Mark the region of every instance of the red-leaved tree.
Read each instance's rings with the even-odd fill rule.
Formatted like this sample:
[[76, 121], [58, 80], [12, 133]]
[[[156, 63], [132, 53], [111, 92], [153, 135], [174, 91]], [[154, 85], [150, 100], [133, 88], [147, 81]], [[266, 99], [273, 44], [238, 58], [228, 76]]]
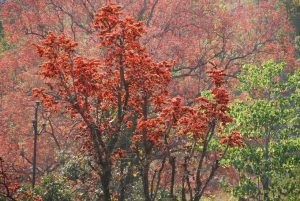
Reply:
[[[40, 73], [47, 87], [37, 88], [33, 90], [36, 95], [41, 98], [45, 107], [55, 111], [63, 110], [68, 112], [72, 118], [81, 121], [82, 138], [85, 140], [84, 149], [87, 153], [91, 153], [94, 158], [96, 171], [100, 179], [104, 200], [115, 198], [125, 201], [126, 189], [131, 181], [133, 165], [137, 167], [143, 186], [143, 194], [146, 201], [155, 200], [160, 187], [170, 190], [172, 197], [180, 196], [174, 191], [179, 188], [175, 182], [175, 171], [181, 170], [182, 174], [177, 177], [182, 177], [181, 192], [182, 199], [186, 199], [186, 192], [190, 192], [190, 199], [196, 201], [200, 199], [219, 166], [219, 162], [224, 156], [229, 147], [242, 145], [241, 139], [237, 133], [221, 138], [220, 134], [231, 118], [227, 116], [229, 97], [227, 92], [223, 87], [225, 73], [220, 69], [214, 69], [208, 72], [215, 87], [212, 89], [213, 99], [209, 100], [203, 97], [198, 98], [189, 106], [185, 106], [180, 98], [170, 98], [168, 86], [171, 80], [171, 69], [174, 63], [165, 61], [161, 62], [156, 62], [147, 54], [146, 49], [139, 40], [145, 32], [144, 25], [130, 17], [123, 17], [120, 5], [110, 4], [101, 8], [95, 16], [94, 24], [100, 44], [100, 59], [87, 59], [76, 52], [77, 43], [62, 35], [58, 36], [52, 33], [37, 46], [38, 52], [44, 60]], [[172, 168], [171, 185], [163, 185], [161, 179], [167, 159]], [[209, 150], [212, 139], [219, 140], [225, 147], [214, 150]], [[204, 172], [204, 164], [210, 154], [214, 159], [211, 164], [205, 164], [211, 170]], [[152, 172], [152, 166], [155, 162], [160, 164], [159, 170]], [[190, 170], [189, 165], [196, 167], [194, 171]], [[191, 184], [191, 178], [195, 178], [194, 184]], [[123, 162], [128, 159], [130, 163]], [[174, 162], [177, 156], [178, 162]], [[113, 175], [121, 175], [119, 178]]]
[[[50, 108], [66, 108], [75, 119], [79, 115], [84, 126], [90, 134], [87, 140], [88, 146], [87, 150], [93, 152], [97, 166], [101, 182], [105, 200], [111, 200], [111, 194], [110, 185], [113, 168], [114, 152], [117, 151], [118, 144], [124, 132], [129, 129], [132, 123], [131, 118], [143, 117], [146, 121], [148, 112], [155, 102], [159, 107], [159, 99], [164, 97], [170, 77], [170, 70], [172, 63], [166, 62], [156, 63], [145, 53], [145, 48], [140, 45], [139, 39], [144, 32], [143, 24], [131, 18], [124, 18], [120, 16], [120, 6], [111, 4], [102, 8], [95, 18], [95, 28], [99, 30], [100, 48], [101, 46], [103, 57], [99, 60], [89, 59], [76, 55], [75, 48], [78, 44], [63, 36], [56, 37], [54, 34], [50, 34], [42, 43], [38, 48], [39, 54], [47, 60], [42, 65], [42, 75], [49, 88], [34, 89], [34, 92], [42, 98], [44, 105]], [[150, 140], [152, 136], [148, 136], [144, 135], [145, 147], [150, 146], [154, 140]]]

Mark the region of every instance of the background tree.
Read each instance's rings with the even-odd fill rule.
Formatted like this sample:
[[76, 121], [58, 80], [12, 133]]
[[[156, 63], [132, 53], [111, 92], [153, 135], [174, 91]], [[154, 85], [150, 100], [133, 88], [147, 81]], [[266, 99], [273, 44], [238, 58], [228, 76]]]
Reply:
[[300, 2], [296, 0], [284, 0], [280, 1], [285, 7], [287, 11], [288, 16], [290, 20], [293, 24], [295, 28], [296, 35], [295, 40], [297, 52], [297, 56], [299, 59], [300, 48], [299, 43], [300, 45]]

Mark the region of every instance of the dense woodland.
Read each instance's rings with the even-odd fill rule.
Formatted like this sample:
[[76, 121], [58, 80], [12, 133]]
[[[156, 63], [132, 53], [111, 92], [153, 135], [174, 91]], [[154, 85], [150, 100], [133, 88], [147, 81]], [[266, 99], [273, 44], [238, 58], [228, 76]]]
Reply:
[[0, 201], [210, 201], [214, 200], [227, 201], [300, 201], [300, 0], [86, 0], [1, 0], [0, 5]]

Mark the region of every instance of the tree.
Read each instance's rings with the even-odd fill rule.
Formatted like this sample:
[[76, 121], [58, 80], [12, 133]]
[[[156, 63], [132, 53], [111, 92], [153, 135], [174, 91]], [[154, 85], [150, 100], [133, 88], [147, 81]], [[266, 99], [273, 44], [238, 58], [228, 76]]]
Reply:
[[294, 25], [295, 29], [295, 36], [296, 34], [295, 40], [297, 52], [297, 58], [299, 58], [299, 54], [300, 50], [299, 46], [300, 32], [300, 22], [299, 24], [300, 18], [300, 2], [295, 0], [281, 0], [280, 2], [284, 5], [287, 11], [288, 16], [293, 25]]
[[[112, 175], [114, 155], [118, 147], [119, 142], [122, 134], [131, 127], [133, 117], [146, 121], [150, 107], [156, 107], [161, 104], [160, 100], [166, 92], [166, 88], [170, 78], [170, 71], [171, 63], [166, 62], [156, 63], [145, 53], [145, 48], [140, 45], [139, 40], [144, 31], [142, 23], [136, 22], [131, 18], [121, 18], [120, 6], [111, 4], [102, 8], [95, 18], [95, 28], [99, 30], [99, 38], [101, 41], [101, 46], [105, 51], [101, 60], [89, 60], [81, 56], [75, 56], [75, 48], [78, 44], [63, 36], [57, 37], [53, 34], [49, 35], [38, 48], [39, 54], [46, 59], [42, 66], [42, 70], [41, 74], [49, 88], [37, 89], [33, 90], [41, 96], [44, 105], [50, 108], [58, 108], [58, 103], [63, 110], [65, 106], [74, 118], [80, 115], [84, 127], [90, 134], [87, 139], [88, 147], [86, 148], [94, 154], [101, 182], [105, 200], [111, 200], [111, 195], [110, 184]], [[155, 139], [150, 140], [151, 136], [144, 135], [145, 150], [149, 149], [150, 144], [155, 143]]]
[[296, 178], [296, 172], [300, 164], [299, 152], [300, 148], [299, 139], [299, 90], [297, 89], [299, 84], [299, 69], [293, 75], [285, 72], [286, 64], [269, 61], [260, 66], [248, 65], [244, 66], [243, 71], [239, 77], [240, 83], [239, 90], [245, 94], [244, 102], [238, 101], [233, 104], [231, 114], [234, 118], [233, 128], [239, 129], [245, 140], [246, 148], [234, 150], [231, 154], [230, 162], [236, 168], [241, 182], [234, 188], [234, 194], [238, 197], [245, 199], [282, 200], [293, 200], [299, 192], [299, 188], [292, 182], [287, 185], [283, 185], [284, 181], [291, 181]]
[[[219, 166], [219, 162], [225, 155], [229, 147], [241, 146], [242, 142], [238, 133], [233, 133], [227, 137], [217, 137], [216, 130], [222, 129], [232, 119], [227, 115], [229, 98], [227, 91], [222, 87], [225, 75], [222, 69], [214, 69], [208, 72], [215, 86], [212, 90], [213, 98], [212, 102], [202, 97], [195, 100], [192, 106], [182, 106], [180, 98], [170, 99], [168, 92], [168, 85], [170, 81], [172, 62], [154, 62], [140, 43], [140, 39], [145, 31], [142, 23], [128, 17], [122, 17], [121, 6], [110, 4], [101, 8], [95, 19], [94, 25], [98, 32], [102, 53], [100, 59], [87, 59], [76, 54], [75, 48], [78, 44], [62, 35], [58, 37], [52, 33], [37, 46], [39, 54], [46, 59], [41, 66], [41, 74], [47, 87], [34, 89], [34, 93], [42, 99], [44, 106], [54, 110], [67, 110], [73, 118], [79, 118], [81, 122], [83, 131], [90, 134], [82, 136], [86, 141], [86, 151], [92, 153], [95, 159], [96, 167], [101, 182], [104, 200], [111, 200], [113, 196], [121, 200], [125, 200], [125, 192], [128, 182], [126, 178], [131, 176], [132, 163], [136, 160], [143, 186], [144, 199], [148, 201], [155, 200], [161, 183], [161, 175], [167, 158], [171, 162], [173, 174], [172, 183], [169, 190], [174, 198], [174, 183], [175, 157], [171, 155], [171, 149], [181, 155], [180, 149], [187, 142], [188, 138], [192, 139], [193, 147], [185, 150], [188, 154], [184, 157], [184, 167], [196, 161], [197, 165], [194, 175], [196, 184], [193, 196], [190, 184], [189, 167], [184, 169], [185, 173], [182, 178], [182, 199], [185, 199], [186, 183], [189, 187], [189, 192], [192, 200], [198, 201], [200, 199]], [[210, 151], [214, 153], [214, 161], [206, 179], [202, 180], [204, 176], [203, 167]], [[150, 168], [155, 160], [161, 160], [161, 166], [159, 171], [151, 174]], [[225, 148], [212, 149], [211, 144], [212, 139], [221, 141], [216, 143], [225, 144]], [[121, 175], [120, 179], [112, 178], [113, 172]], [[199, 152], [193, 148], [198, 146], [202, 147]], [[123, 162], [126, 158], [130, 160], [131, 164]], [[176, 143], [182, 136], [183, 143]], [[118, 187], [110, 186], [113, 181]], [[198, 154], [202, 157], [197, 161]], [[126, 140], [130, 144], [123, 144]], [[170, 144], [169, 140], [176, 145]], [[194, 122], [196, 118], [199, 122]], [[152, 176], [152, 181], [148, 178]]]
[[[173, 123], [177, 126], [171, 125], [170, 139], [167, 134], [169, 152], [168, 155], [172, 168], [171, 184], [169, 190], [172, 198], [181, 198], [181, 200], [187, 200], [187, 195], [189, 195], [189, 200], [198, 201], [202, 198], [209, 184], [215, 176], [218, 169], [228, 150], [233, 147], [239, 147], [243, 146], [243, 141], [238, 132], [234, 131], [230, 133], [225, 133], [224, 129], [228, 123], [232, 121], [231, 117], [226, 113], [230, 110], [227, 106], [229, 101], [229, 94], [223, 87], [225, 74], [223, 69], [215, 68], [207, 72], [214, 86], [211, 90], [211, 95], [210, 99], [203, 96], [196, 98], [190, 106], [180, 106], [180, 99], [175, 102], [173, 112], [171, 118], [166, 115], [163, 116], [164, 121]], [[174, 185], [175, 172], [178, 175], [180, 183]], [[175, 190], [181, 190], [180, 195], [176, 195]], [[175, 186], [180, 186], [179, 188]]]

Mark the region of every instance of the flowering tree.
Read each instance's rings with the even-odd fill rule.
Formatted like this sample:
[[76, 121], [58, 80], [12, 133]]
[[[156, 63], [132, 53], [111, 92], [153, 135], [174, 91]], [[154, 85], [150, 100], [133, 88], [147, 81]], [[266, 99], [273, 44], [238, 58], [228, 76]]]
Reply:
[[[211, 77], [215, 86], [212, 90], [213, 100], [198, 98], [192, 106], [182, 106], [180, 98], [170, 99], [168, 95], [168, 85], [171, 79], [170, 73], [173, 62], [154, 62], [140, 43], [139, 38], [145, 33], [143, 24], [129, 17], [122, 17], [121, 6], [110, 4], [101, 8], [99, 13], [95, 17], [94, 27], [98, 30], [98, 36], [100, 41], [101, 59], [88, 59], [76, 53], [75, 48], [78, 44], [63, 36], [56, 37], [52, 32], [37, 48], [39, 53], [45, 60], [41, 67], [41, 74], [47, 87], [34, 89], [34, 93], [41, 98], [45, 106], [54, 110], [67, 110], [73, 118], [80, 118], [82, 123], [82, 129], [90, 134], [85, 138], [85, 150], [93, 154], [100, 179], [105, 200], [111, 200], [111, 196], [117, 196], [120, 200], [124, 200], [126, 182], [123, 175], [119, 181], [119, 188], [111, 187], [113, 172], [119, 170], [121, 175], [125, 174], [125, 168], [130, 175], [128, 164], [122, 163], [122, 159], [131, 155], [131, 159], [137, 159], [137, 164], [143, 183], [144, 198], [148, 201], [155, 200], [160, 183], [160, 175], [163, 170], [166, 159], [172, 160], [171, 149], [181, 155], [180, 147], [192, 139], [193, 148], [183, 150], [188, 153], [184, 158], [185, 173], [182, 180], [182, 195], [185, 200], [185, 184], [189, 185], [189, 191], [192, 200], [199, 200], [219, 166], [219, 162], [225, 155], [228, 147], [241, 145], [241, 139], [236, 132], [225, 138], [215, 137], [220, 125], [224, 126], [232, 120], [227, 115], [228, 94], [222, 86], [224, 82], [224, 71], [216, 69], [208, 72]], [[211, 150], [215, 156], [211, 171], [206, 179], [202, 182], [204, 161]], [[151, 175], [150, 168], [155, 159], [161, 160], [162, 165], [157, 177], [155, 188], [153, 184], [156, 174], [152, 175], [153, 180], [148, 179]], [[197, 165], [195, 176], [194, 196], [190, 184], [190, 179], [188, 166], [193, 160]], [[212, 138], [216, 139], [220, 138], [220, 143], [226, 145], [224, 149], [212, 150], [210, 145]], [[171, 192], [174, 192], [174, 178], [172, 178]], [[123, 141], [129, 140], [129, 146], [124, 145]], [[182, 138], [183, 142], [179, 143], [175, 142]], [[173, 161], [173, 173], [176, 168]], [[200, 150], [194, 147], [201, 146]]]
[[[94, 153], [96, 163], [98, 167], [105, 199], [106, 201], [111, 199], [110, 183], [112, 175], [112, 168], [115, 151], [118, 151], [118, 144], [124, 132], [129, 129], [133, 124], [131, 119], [141, 117], [143, 121], [147, 120], [148, 112], [155, 102], [158, 107], [161, 103], [161, 99], [165, 93], [167, 84], [170, 79], [170, 71], [171, 63], [166, 62], [158, 63], [154, 62], [145, 52], [145, 48], [141, 46], [138, 40], [144, 31], [142, 23], [136, 22], [131, 18], [122, 18], [120, 15], [120, 6], [110, 5], [102, 8], [95, 18], [95, 28], [99, 30], [100, 48], [105, 49], [102, 60], [90, 60], [75, 54], [75, 48], [78, 44], [63, 36], [57, 37], [53, 34], [49, 35], [38, 48], [39, 54], [46, 59], [42, 66], [42, 70], [41, 74], [49, 88], [35, 89], [34, 92], [40, 95], [43, 101], [44, 105], [54, 109], [60, 107], [67, 108], [73, 117], [80, 116], [82, 119], [83, 126], [90, 134], [87, 140], [87, 149]], [[155, 138], [144, 133], [144, 144], [146, 151]]]
[[[210, 182], [214, 177], [222, 159], [226, 156], [227, 150], [232, 147], [240, 147], [244, 145], [241, 137], [238, 132], [234, 131], [229, 134], [225, 134], [224, 129], [228, 123], [233, 120], [227, 115], [229, 98], [228, 92], [223, 87], [225, 74], [223, 69], [214, 68], [213, 70], [207, 71], [212, 80], [214, 87], [211, 91], [211, 98], [201, 96], [195, 99], [192, 104], [188, 106], [184, 106], [181, 99], [177, 98], [172, 101], [172, 106], [164, 109], [160, 117], [165, 128], [164, 137], [164, 147], [163, 151], [169, 160], [171, 171], [171, 176], [167, 177], [171, 181], [167, 188], [172, 198], [181, 198], [181, 200], [187, 200], [187, 195], [189, 195], [189, 200], [197, 201], [201, 199]], [[174, 183], [176, 176], [178, 183]], [[180, 194], [175, 192], [180, 190]]]

